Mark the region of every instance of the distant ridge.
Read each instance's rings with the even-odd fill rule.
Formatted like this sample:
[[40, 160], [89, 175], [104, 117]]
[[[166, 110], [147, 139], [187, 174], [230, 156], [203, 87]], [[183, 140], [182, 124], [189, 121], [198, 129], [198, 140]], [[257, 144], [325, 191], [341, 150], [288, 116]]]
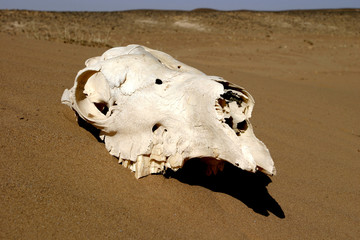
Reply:
[[252, 11], [248, 10], [224, 11], [207, 8], [198, 8], [191, 11], [167, 10], [137, 10], [102, 12], [68, 12], [46, 11], [14, 10], [0, 10], [0, 32], [12, 35], [24, 35], [29, 38], [41, 39], [88, 46], [105, 47], [117, 46], [123, 43], [123, 39], [136, 33], [148, 37], [149, 41], [153, 39], [152, 35], [171, 36], [175, 34], [192, 34], [197, 31], [209, 34], [224, 35], [225, 38], [232, 39], [240, 38], [251, 39], [257, 38], [271, 40], [282, 34], [290, 35], [317, 34], [359, 36], [358, 24], [360, 20], [360, 9], [332, 9], [275, 11]]

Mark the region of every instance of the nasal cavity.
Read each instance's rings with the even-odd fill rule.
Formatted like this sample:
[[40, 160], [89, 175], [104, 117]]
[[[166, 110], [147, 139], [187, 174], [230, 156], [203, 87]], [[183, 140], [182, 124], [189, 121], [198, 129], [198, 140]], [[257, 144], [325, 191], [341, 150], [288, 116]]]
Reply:
[[100, 103], [94, 103], [94, 104], [100, 112], [102, 112], [105, 116], [109, 110], [109, 109], [106, 104], [107, 103], [103, 103], [104, 102]]

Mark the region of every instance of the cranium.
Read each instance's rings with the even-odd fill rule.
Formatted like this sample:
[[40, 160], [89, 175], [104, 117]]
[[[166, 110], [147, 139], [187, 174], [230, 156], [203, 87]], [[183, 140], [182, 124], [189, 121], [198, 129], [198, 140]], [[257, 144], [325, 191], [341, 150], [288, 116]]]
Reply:
[[275, 169], [273, 161], [266, 146], [255, 137], [252, 126], [249, 121], [254, 105], [254, 101], [251, 95], [243, 88], [235, 85], [217, 76], [208, 76], [200, 71], [174, 59], [168, 54], [138, 45], [130, 45], [125, 47], [112, 48], [100, 56], [88, 59], [85, 63], [86, 67], [78, 72], [73, 88], [64, 91], [61, 101], [71, 107], [80, 117], [100, 130], [100, 137], [105, 143], [106, 149], [126, 167], [135, 172], [135, 176], [139, 178], [154, 173], [158, 173], [170, 168], [175, 171], [183, 166], [186, 161], [193, 158], [200, 158], [208, 163], [208, 173], [215, 173], [222, 168], [224, 160], [244, 170], [254, 172], [258, 170], [271, 175], [275, 174]]

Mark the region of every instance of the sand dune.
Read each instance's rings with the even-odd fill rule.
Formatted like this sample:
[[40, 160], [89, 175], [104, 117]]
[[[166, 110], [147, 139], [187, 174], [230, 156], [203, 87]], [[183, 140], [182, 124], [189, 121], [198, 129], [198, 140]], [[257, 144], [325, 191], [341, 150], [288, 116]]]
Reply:
[[[51, 35], [50, 27], [57, 25], [61, 29], [73, 22], [75, 13], [46, 13], [1, 11], [2, 26], [0, 36], [0, 123], [2, 127], [0, 142], [1, 184], [0, 239], [85, 239], [121, 238], [128, 239], [358, 239], [360, 235], [360, 107], [360, 57], [359, 28], [360, 12], [356, 10], [300, 12], [296, 13], [219, 12], [206, 10], [189, 12], [138, 11], [108, 15], [121, 20], [108, 38], [102, 37], [100, 44], [77, 40], [71, 35]], [[73, 111], [59, 103], [63, 90], [72, 86], [77, 71], [83, 68], [85, 59], [101, 54], [111, 45], [137, 43], [167, 52], [180, 60], [209, 74], [221, 76], [244, 87], [254, 96], [256, 103], [252, 119], [255, 133], [269, 148], [278, 171], [277, 176], [270, 177], [260, 174], [250, 174], [228, 165], [219, 176], [207, 177], [200, 175], [201, 165], [195, 161], [189, 163], [182, 171], [164, 176], [153, 175], [137, 180], [129, 170], [122, 167], [88, 131], [78, 126]], [[95, 29], [103, 29], [109, 24], [104, 16], [77, 13], [82, 20], [91, 19]], [[46, 23], [42, 15], [53, 21], [45, 31], [38, 28], [38, 23]], [[85, 24], [80, 24], [85, 36], [96, 36], [90, 30], [86, 32]], [[31, 31], [22, 26], [31, 22], [35, 25]], [[167, 18], [177, 24], [162, 26]]]

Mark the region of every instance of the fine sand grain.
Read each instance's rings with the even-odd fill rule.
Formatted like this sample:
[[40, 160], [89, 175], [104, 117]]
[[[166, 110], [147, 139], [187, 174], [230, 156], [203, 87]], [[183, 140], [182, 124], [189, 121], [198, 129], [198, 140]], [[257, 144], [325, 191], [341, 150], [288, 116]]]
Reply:
[[[360, 11], [354, 10], [283, 12], [279, 13], [244, 12], [218, 12], [204, 9], [190, 12], [136, 11], [113, 13], [48, 13], [21, 11], [0, 11], [0, 123], [2, 128], [0, 142], [0, 205], [0, 239], [271, 239], [360, 239], [360, 233], [360, 27]], [[60, 103], [62, 92], [72, 86], [77, 71], [83, 68], [85, 59], [102, 54], [110, 46], [136, 43], [167, 52], [179, 60], [197, 68], [210, 75], [217, 75], [244, 87], [254, 96], [256, 103], [252, 119], [255, 133], [269, 148], [278, 171], [277, 176], [270, 177], [260, 174], [250, 174], [228, 165], [222, 173], [214, 177], [206, 177], [201, 174], [201, 166], [194, 160], [175, 174], [153, 175], [137, 180], [133, 173], [119, 165], [116, 160], [92, 134], [77, 124], [73, 111]]]

